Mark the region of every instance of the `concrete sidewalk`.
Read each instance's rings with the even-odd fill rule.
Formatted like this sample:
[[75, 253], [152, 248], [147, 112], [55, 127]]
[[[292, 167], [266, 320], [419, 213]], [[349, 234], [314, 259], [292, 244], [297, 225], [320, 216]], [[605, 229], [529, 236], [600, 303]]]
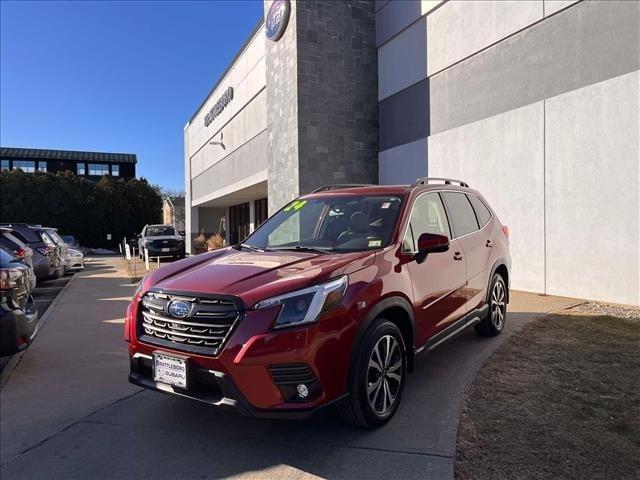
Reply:
[[136, 389], [127, 383], [128, 364], [127, 349], [122, 338], [123, 314], [134, 287], [129, 284], [125, 262], [110, 257], [75, 278], [1, 394], [2, 478], [290, 478], [388, 478], [445, 479], [453, 477], [458, 419], [468, 389], [484, 361], [507, 337], [536, 316], [574, 304], [577, 300], [514, 292], [504, 335], [491, 339], [478, 338], [472, 330], [417, 360], [415, 373], [408, 378], [403, 401], [394, 419], [378, 430], [354, 429], [329, 414], [306, 421], [279, 421], [257, 420], [159, 393]]
[[126, 307], [135, 287], [131, 285], [124, 262], [118, 257], [98, 257], [72, 279], [71, 283], [57, 302], [34, 342], [25, 353], [0, 394], [0, 458], [3, 465], [25, 450], [34, 446], [99, 409], [138, 390], [126, 382], [128, 358], [123, 336], [123, 321]]

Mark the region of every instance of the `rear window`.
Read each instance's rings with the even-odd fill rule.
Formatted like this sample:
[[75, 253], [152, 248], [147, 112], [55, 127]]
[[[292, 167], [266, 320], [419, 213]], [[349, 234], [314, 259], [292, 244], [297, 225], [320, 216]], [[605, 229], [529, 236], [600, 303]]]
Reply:
[[476, 214], [478, 222], [481, 228], [485, 226], [489, 221], [491, 217], [491, 212], [479, 198], [474, 195], [468, 195], [468, 197]]
[[8, 232], [2, 232], [2, 236], [8, 241], [10, 242], [17, 247], [22, 248], [23, 248], [27, 245], [13, 234], [14, 233]]
[[454, 237], [459, 237], [474, 232], [479, 228], [475, 213], [467, 197], [464, 193], [452, 192], [442, 192], [444, 199], [450, 215], [450, 221], [452, 228]]
[[42, 231], [41, 230], [40, 235], [41, 237], [43, 242], [50, 246], [54, 247], [57, 245], [56, 244], [46, 232]]
[[50, 237], [54, 240], [56, 244], [62, 244], [66, 243], [64, 241], [55, 230], [48, 230], [47, 232]]

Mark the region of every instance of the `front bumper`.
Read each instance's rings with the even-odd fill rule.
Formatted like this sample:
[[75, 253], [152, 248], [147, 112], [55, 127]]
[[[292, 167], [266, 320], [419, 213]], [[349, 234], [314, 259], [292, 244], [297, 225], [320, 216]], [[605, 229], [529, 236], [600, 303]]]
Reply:
[[65, 265], [65, 269], [68, 270], [79, 270], [84, 268], [84, 257], [68, 257], [66, 260]]
[[[208, 356], [145, 343], [136, 338], [135, 325], [131, 326], [129, 349], [131, 364], [129, 379], [131, 383], [154, 390], [188, 398], [210, 405], [238, 409], [242, 414], [263, 418], [307, 418], [320, 409], [341, 401], [345, 398], [351, 348], [357, 331], [357, 324], [346, 309], [340, 308], [324, 316], [319, 322], [302, 327], [278, 330], [270, 329], [276, 316], [276, 311], [246, 311], [218, 356]], [[153, 378], [153, 355], [155, 351], [189, 357], [189, 390], [155, 382]], [[294, 367], [307, 366], [307, 380], [296, 380], [285, 385], [274, 371], [283, 367]], [[297, 381], [305, 382], [311, 394], [306, 398], [295, 398]]]
[[17, 309], [8, 309], [6, 305], [2, 305], [0, 313], [0, 356], [5, 356], [14, 354], [27, 347], [32, 341], [36, 334], [38, 318], [38, 312], [31, 298], [25, 310]]
[[191, 373], [191, 383], [196, 385], [187, 390], [153, 381], [153, 360], [151, 356], [140, 354], [134, 354], [131, 358], [129, 380], [132, 384], [156, 391], [194, 400], [213, 406], [229, 409], [233, 409], [246, 416], [258, 418], [285, 419], [306, 419], [311, 417], [319, 411], [345, 399], [347, 394], [332, 401], [315, 407], [306, 408], [276, 409], [262, 409], [254, 407], [244, 396], [235, 384], [230, 376], [222, 372], [204, 369], [198, 369]]
[[[148, 255], [151, 257], [167, 257], [179, 255], [184, 255], [185, 251], [184, 245], [181, 245], [173, 247], [145, 247], [148, 251]], [[164, 248], [168, 251], [163, 251]]]

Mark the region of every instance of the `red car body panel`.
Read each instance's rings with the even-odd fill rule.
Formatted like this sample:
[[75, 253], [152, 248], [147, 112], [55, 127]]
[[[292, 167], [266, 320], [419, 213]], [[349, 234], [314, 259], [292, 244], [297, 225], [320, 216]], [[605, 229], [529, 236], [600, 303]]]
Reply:
[[[150, 357], [157, 351], [186, 356], [194, 368], [221, 373], [229, 377], [251, 412], [308, 411], [343, 397], [346, 392], [351, 362], [363, 329], [385, 299], [395, 299], [408, 305], [414, 323], [410, 346], [411, 354], [468, 312], [485, 304], [490, 275], [499, 264], [509, 269], [508, 241], [495, 214], [484, 228], [463, 238], [450, 240], [450, 251], [428, 255], [424, 263], [415, 262], [415, 255], [403, 253], [401, 244], [415, 197], [427, 191], [452, 190], [481, 195], [469, 189], [438, 185], [423, 188], [391, 187], [364, 187], [309, 195], [301, 198], [313, 198], [319, 195], [396, 195], [404, 200], [388, 247], [352, 253], [330, 254], [307, 252], [251, 252], [228, 248], [174, 262], [146, 276], [126, 312], [125, 335], [132, 358], [137, 355]], [[218, 355], [204, 355], [145, 343], [137, 337], [141, 298], [151, 289], [175, 293], [228, 295], [239, 299], [243, 307], [241, 318]], [[273, 329], [279, 308], [255, 310], [254, 305], [261, 300], [326, 281], [347, 274], [350, 283], [340, 304], [323, 314], [317, 322], [289, 328]], [[319, 395], [309, 401], [287, 402], [271, 376], [269, 365], [306, 364], [312, 369], [321, 387]], [[451, 260], [455, 252], [463, 254], [464, 261]]]

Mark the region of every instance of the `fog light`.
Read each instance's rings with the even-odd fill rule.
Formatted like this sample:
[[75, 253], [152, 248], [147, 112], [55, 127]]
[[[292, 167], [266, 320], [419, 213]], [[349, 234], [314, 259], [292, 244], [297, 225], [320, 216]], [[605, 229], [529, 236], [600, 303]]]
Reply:
[[300, 385], [297, 385], [297, 391], [300, 398], [305, 398], [309, 395], [309, 391], [306, 385], [302, 384], [298, 384]]

